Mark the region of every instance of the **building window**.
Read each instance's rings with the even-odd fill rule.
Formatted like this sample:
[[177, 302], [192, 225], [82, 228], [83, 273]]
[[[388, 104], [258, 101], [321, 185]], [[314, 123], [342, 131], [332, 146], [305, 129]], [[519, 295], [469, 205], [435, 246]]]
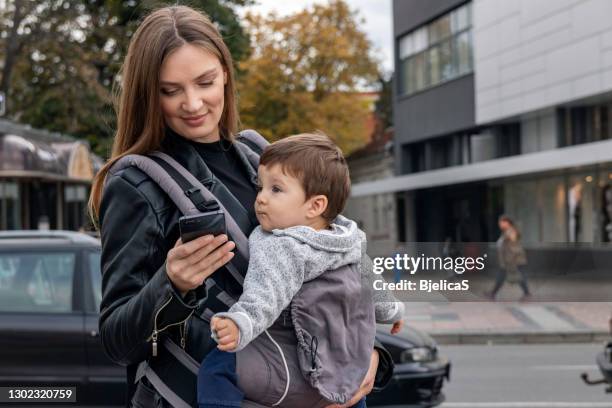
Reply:
[[610, 124], [610, 119], [612, 116], [612, 103], [608, 103], [590, 106], [582, 106], [567, 108], [560, 108], [558, 111], [558, 121], [560, 129], [559, 133], [561, 147], [593, 142], [612, 138], [612, 128]]
[[25, 192], [24, 197], [27, 197], [27, 208], [29, 208], [29, 214], [26, 215], [28, 224], [24, 226], [27, 229], [50, 230], [58, 229], [58, 198], [60, 183], [56, 182], [48, 182], [40, 180], [35, 180], [23, 185]]
[[21, 221], [21, 203], [19, 191], [19, 183], [12, 181], [0, 181], [0, 230], [13, 230], [22, 228]]
[[497, 158], [517, 155], [521, 153], [521, 131], [520, 122], [500, 125], [495, 128], [497, 137]]
[[519, 122], [511, 122], [502, 124], [493, 125], [487, 128], [473, 129], [448, 135], [441, 136], [430, 140], [402, 145], [401, 170], [403, 174], [407, 174], [444, 168], [517, 155], [521, 153], [521, 126]]
[[602, 242], [612, 242], [612, 167], [601, 173], [600, 186], [599, 211], [600, 217], [598, 217], [601, 224], [600, 234]]
[[430, 164], [428, 169], [432, 170], [451, 166], [461, 164], [458, 160], [454, 160], [458, 152], [455, 151], [456, 147], [453, 136], [436, 139], [429, 142], [431, 150], [430, 155], [431, 155]]
[[402, 174], [416, 173], [427, 170], [425, 158], [425, 142], [418, 142], [416, 143], [406, 144], [402, 146], [402, 151], [401, 168]]
[[473, 68], [471, 25], [471, 3], [466, 4], [407, 34], [400, 38], [398, 46], [399, 64], [399, 95], [409, 95], [468, 73], [472, 72]]
[[66, 185], [64, 188], [64, 192], [65, 204], [63, 209], [64, 211], [64, 226], [63, 228], [71, 230], [78, 230], [83, 227], [84, 227], [86, 219], [87, 191], [87, 187], [83, 185]]

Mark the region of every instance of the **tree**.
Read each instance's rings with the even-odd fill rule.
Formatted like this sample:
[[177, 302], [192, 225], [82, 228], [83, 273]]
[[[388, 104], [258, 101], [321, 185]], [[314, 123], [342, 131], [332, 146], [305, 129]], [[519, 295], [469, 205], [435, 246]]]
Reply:
[[311, 8], [286, 17], [279, 17], [273, 13], [267, 16], [248, 15], [247, 19], [253, 50], [250, 58], [240, 65], [244, 73], [239, 82], [240, 109], [242, 122], [246, 126], [255, 128], [271, 140], [276, 140], [287, 135], [320, 129], [332, 137], [347, 154], [361, 145], [366, 139], [364, 123], [368, 111], [366, 103], [356, 95], [359, 89], [374, 83], [378, 73], [376, 61], [370, 54], [371, 45], [366, 35], [358, 26], [362, 22], [343, 0], [333, 0], [327, 5], [315, 5]]
[[88, 64], [81, 46], [85, 33], [83, 27], [86, 23], [85, 7], [82, 1], [70, 0], [36, 2], [25, 0], [7, 1], [5, 12], [1, 17], [3, 30], [0, 36], [3, 40], [2, 47], [5, 51], [1, 87], [7, 95], [8, 114], [12, 119], [28, 123], [34, 126], [73, 134], [84, 137], [87, 129], [96, 129], [96, 135], [105, 134], [97, 124], [103, 116], [97, 110], [104, 108], [104, 101], [110, 99], [108, 90], [100, 85]]
[[[177, 4], [173, 1], [72, 0], [8, 0], [6, 9], [0, 16], [0, 47], [3, 66], [0, 90], [6, 91], [8, 102], [8, 117], [33, 126], [66, 133], [89, 140], [96, 152], [104, 156], [108, 154], [115, 126], [115, 115], [112, 107], [113, 97], [111, 90], [132, 35], [141, 19], [152, 9], [168, 4]], [[180, 2], [204, 11], [216, 22], [236, 61], [247, 58], [250, 48], [247, 34], [243, 31], [236, 14], [236, 8], [249, 4], [254, 0], [201, 0]]]
[[13, 68], [15, 64], [15, 56], [19, 53], [22, 46], [22, 42], [19, 37], [18, 29], [26, 13], [25, 6], [23, 0], [15, 0], [12, 10], [8, 8], [4, 10], [1, 17], [5, 28], [2, 32], [2, 38], [4, 38], [4, 53], [5, 57], [3, 62], [2, 79], [0, 82], [0, 92], [7, 94], [9, 89], [10, 80]]

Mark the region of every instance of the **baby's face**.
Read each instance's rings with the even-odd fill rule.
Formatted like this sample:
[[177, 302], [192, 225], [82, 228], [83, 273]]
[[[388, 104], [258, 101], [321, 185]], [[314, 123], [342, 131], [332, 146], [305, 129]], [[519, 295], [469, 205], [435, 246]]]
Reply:
[[299, 179], [283, 173], [281, 165], [273, 165], [269, 167], [260, 165], [258, 170], [259, 186], [259, 191], [256, 199], [255, 206], [256, 215], [262, 228], [267, 231], [301, 225], [308, 225], [307, 213], [309, 205], [303, 188]]

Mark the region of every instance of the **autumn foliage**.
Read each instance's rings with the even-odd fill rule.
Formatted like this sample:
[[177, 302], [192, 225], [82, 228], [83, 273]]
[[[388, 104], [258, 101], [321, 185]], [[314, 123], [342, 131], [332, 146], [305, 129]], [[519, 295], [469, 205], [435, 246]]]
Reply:
[[377, 78], [377, 64], [370, 54], [371, 44], [359, 26], [361, 22], [344, 1], [336, 0], [324, 5], [316, 5], [295, 14], [283, 17], [273, 14], [265, 16], [247, 14], [247, 30], [251, 37], [252, 52], [250, 58], [240, 64], [241, 74], [239, 86], [240, 114], [243, 126], [256, 129], [271, 141], [293, 134], [316, 130], [325, 131], [347, 154], [363, 145], [367, 138], [365, 123], [369, 113], [367, 102], [357, 96], [357, 91], [375, 82]]

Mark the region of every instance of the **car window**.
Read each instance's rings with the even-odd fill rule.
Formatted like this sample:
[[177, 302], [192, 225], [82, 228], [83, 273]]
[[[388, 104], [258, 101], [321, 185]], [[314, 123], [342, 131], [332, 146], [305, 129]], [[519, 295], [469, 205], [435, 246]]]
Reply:
[[75, 253], [64, 252], [66, 253], [52, 252], [54, 253], [26, 253], [8, 254], [0, 253], [0, 311], [53, 313], [58, 312], [72, 312], [72, 296], [73, 278], [76, 258]]
[[101, 300], [102, 293], [101, 288], [101, 255], [99, 251], [95, 253], [89, 253], [89, 268], [91, 275], [92, 284], [94, 293], [95, 310], [99, 311]]

